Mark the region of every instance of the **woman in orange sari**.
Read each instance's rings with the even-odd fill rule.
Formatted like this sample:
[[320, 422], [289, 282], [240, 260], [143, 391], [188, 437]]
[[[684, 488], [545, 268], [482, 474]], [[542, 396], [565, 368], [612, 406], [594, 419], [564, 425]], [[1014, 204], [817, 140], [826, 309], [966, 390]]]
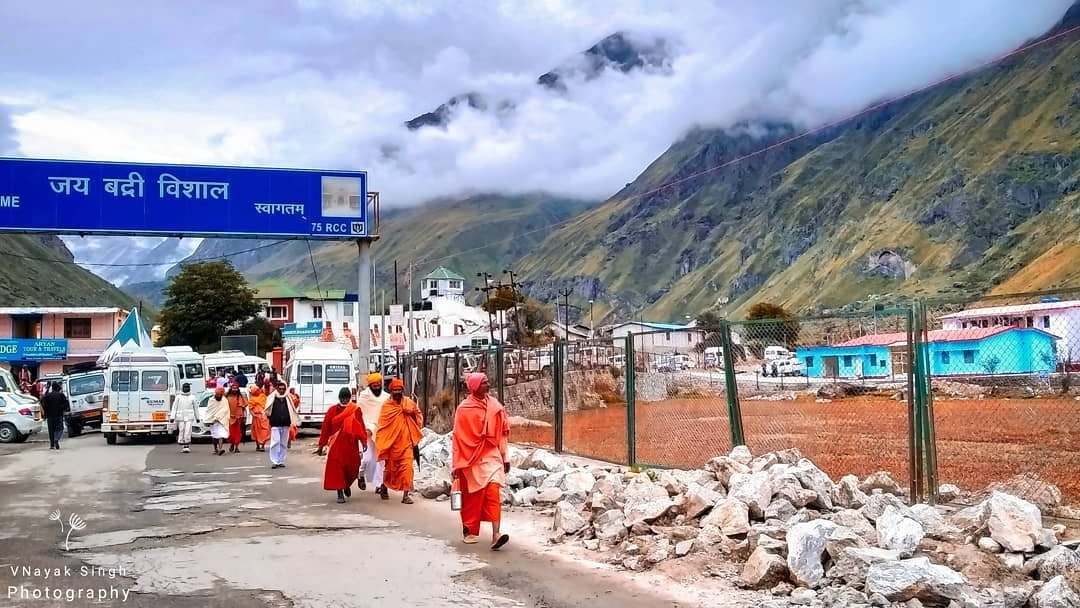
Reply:
[[337, 503], [345, 503], [347, 498], [351, 496], [351, 486], [359, 477], [362, 449], [368, 442], [362, 412], [352, 400], [351, 390], [343, 387], [339, 392], [339, 404], [329, 407], [323, 423], [316, 455], [324, 455], [326, 447], [330, 447], [324, 470], [324, 490], [337, 491]]
[[[292, 401], [294, 408], [299, 412], [300, 404], [300, 397], [296, 392], [295, 388], [291, 388], [289, 391], [289, 397]], [[290, 449], [292, 442], [296, 439], [298, 432], [298, 426], [291, 426], [289, 430], [288, 444], [287, 445]]]
[[252, 416], [251, 436], [256, 445], [256, 451], [264, 452], [266, 443], [269, 442], [271, 434], [269, 420], [266, 415], [265, 409], [266, 405], [266, 395], [262, 392], [258, 386], [252, 386], [249, 391], [248, 406]]

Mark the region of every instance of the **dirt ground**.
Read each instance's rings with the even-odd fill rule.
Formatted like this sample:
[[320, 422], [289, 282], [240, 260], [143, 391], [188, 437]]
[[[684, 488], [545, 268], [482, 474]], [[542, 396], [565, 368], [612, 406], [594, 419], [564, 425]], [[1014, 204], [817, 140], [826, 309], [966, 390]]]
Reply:
[[[1030, 472], [1059, 487], [1070, 504], [1080, 503], [1080, 401], [1070, 398], [1006, 399], [951, 399], [939, 397], [934, 400], [939, 482], [958, 484], [962, 489], [975, 491], [1018, 474]], [[909, 482], [908, 405], [882, 396], [863, 396], [818, 403], [814, 397], [803, 395], [792, 401], [757, 401], [745, 398], [741, 403], [746, 442], [755, 454], [794, 446], [836, 479], [846, 474], [866, 475], [881, 470], [889, 470], [902, 485]], [[721, 398], [696, 398], [637, 404], [636, 447], [638, 463], [685, 468], [699, 467], [710, 457], [731, 451], [726, 402]], [[565, 451], [616, 462], [627, 462], [626, 410], [622, 406], [568, 413], [564, 434]], [[511, 437], [516, 441], [552, 447], [554, 434], [551, 428], [514, 428]]]

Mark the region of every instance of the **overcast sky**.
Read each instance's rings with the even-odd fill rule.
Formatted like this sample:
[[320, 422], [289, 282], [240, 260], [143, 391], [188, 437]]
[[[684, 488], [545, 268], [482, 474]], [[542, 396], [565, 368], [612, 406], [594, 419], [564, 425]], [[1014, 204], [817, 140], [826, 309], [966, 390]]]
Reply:
[[[692, 125], [726, 126], [743, 119], [782, 118], [810, 127], [981, 63], [1047, 31], [1064, 13], [1073, 0], [826, 0], [534, 1], [284, 0], [84, 1], [0, 1], [0, 151], [34, 157], [352, 169], [366, 169], [384, 205], [411, 204], [433, 196], [470, 190], [543, 191], [601, 199], [619, 190]], [[565, 96], [534, 85], [536, 78], [618, 29], [643, 39], [662, 36], [672, 44], [671, 70], [608, 73], [592, 81], [571, 82]], [[515, 102], [512, 116], [463, 111], [448, 129], [405, 130], [402, 123], [467, 90]]]

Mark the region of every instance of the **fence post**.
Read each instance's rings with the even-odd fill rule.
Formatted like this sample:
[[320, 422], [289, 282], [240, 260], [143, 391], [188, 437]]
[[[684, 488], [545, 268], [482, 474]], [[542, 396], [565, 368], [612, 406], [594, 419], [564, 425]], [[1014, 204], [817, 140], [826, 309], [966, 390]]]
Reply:
[[461, 374], [460, 353], [459, 349], [455, 349], [454, 354], [454, 403], [456, 404], [461, 402]]
[[[501, 404], [505, 401], [505, 381], [506, 377], [504, 348], [501, 343], [496, 345], [495, 352], [495, 369], [497, 380], [497, 396]], [[519, 361], [519, 374], [521, 365]]]
[[554, 412], [555, 416], [554, 429], [554, 450], [559, 453], [563, 453], [564, 429], [564, 390], [565, 380], [564, 376], [563, 343], [561, 338], [556, 337], [553, 347], [552, 369]]
[[[933, 413], [932, 400], [932, 363], [929, 351], [929, 343], [923, 339], [919, 341], [920, 367], [921, 377], [917, 380], [920, 394], [919, 408], [920, 412], [920, 452], [923, 468], [922, 474], [925, 484], [925, 493], [922, 498], [928, 499], [931, 504], [937, 503], [937, 469], [935, 436], [932, 417]], [[919, 301], [917, 305], [917, 319], [920, 337], [925, 338], [928, 328], [925, 302]]]
[[720, 322], [723, 361], [725, 376], [725, 390], [728, 409], [732, 446], [745, 445], [745, 441], [739, 400], [737, 383], [734, 366], [734, 359], [732, 350], [731, 327], [729, 321], [725, 319]]
[[627, 458], [628, 468], [637, 466], [636, 447], [636, 357], [633, 333], [629, 333], [625, 338], [624, 372], [625, 394], [627, 413]]
[[915, 308], [914, 304], [906, 310], [907, 356], [907, 372], [906, 376], [907, 384], [909, 462], [909, 488], [913, 503], [917, 502], [920, 494], [920, 473], [918, 409], [917, 405], [916, 390], [917, 344], [915, 322]]
[[423, 372], [423, 379], [422, 410], [424, 419], [430, 419], [429, 406], [429, 390], [431, 386], [431, 382], [429, 364], [429, 358], [425, 352], [421, 357]]

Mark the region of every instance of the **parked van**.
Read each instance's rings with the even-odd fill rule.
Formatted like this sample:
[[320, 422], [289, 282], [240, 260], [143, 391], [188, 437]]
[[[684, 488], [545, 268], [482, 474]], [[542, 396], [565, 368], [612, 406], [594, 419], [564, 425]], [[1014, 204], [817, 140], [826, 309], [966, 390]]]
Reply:
[[704, 367], [711, 368], [722, 367], [723, 363], [723, 348], [714, 346], [705, 348], [703, 356]]
[[106, 392], [102, 408], [103, 418], [102, 431], [108, 445], [115, 445], [118, 436], [137, 435], [162, 435], [174, 433], [174, 427], [169, 421], [169, 412], [178, 389], [177, 370], [162, 349], [149, 349], [141, 351], [123, 352], [116, 355], [106, 370]]
[[196, 388], [203, 388], [206, 380], [206, 375], [203, 356], [196, 352], [189, 346], [168, 346], [163, 348], [171, 363], [177, 368], [178, 380], [181, 384], [185, 382], [191, 384], [193, 392]]
[[764, 359], [768, 361], [783, 360], [794, 357], [794, 354], [784, 347], [778, 346], [767, 346], [764, 351]]
[[219, 370], [224, 370], [228, 373], [242, 372], [247, 378], [249, 382], [254, 382], [255, 375], [260, 369], [266, 372], [271, 371], [271, 366], [265, 358], [248, 355], [238, 350], [228, 350], [208, 354], [203, 357], [207, 378], [215, 377]]
[[101, 428], [103, 424], [102, 408], [105, 400], [106, 392], [106, 369], [95, 369], [83, 372], [71, 374], [65, 377], [64, 390], [69, 399], [71, 409], [67, 419], [67, 429], [69, 436], [74, 437], [81, 435], [85, 426]]
[[337, 343], [316, 342], [303, 345], [294, 353], [285, 367], [284, 378], [287, 384], [295, 389], [300, 398], [298, 411], [302, 425], [320, 427], [328, 407], [337, 403], [340, 388], [356, 389], [357, 370], [351, 352]]

